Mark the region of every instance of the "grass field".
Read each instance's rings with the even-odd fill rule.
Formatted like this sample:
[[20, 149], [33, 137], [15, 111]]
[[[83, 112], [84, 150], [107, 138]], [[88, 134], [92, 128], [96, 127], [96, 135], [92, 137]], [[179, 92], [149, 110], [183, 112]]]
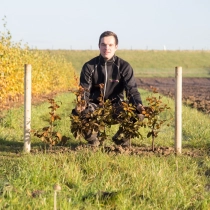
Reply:
[[[61, 120], [57, 122], [56, 130], [70, 138], [65, 147], [55, 147], [51, 150], [38, 138], [31, 134], [31, 143], [32, 149], [30, 154], [23, 153], [24, 107], [11, 109], [0, 113], [0, 209], [20, 210], [53, 209], [56, 200], [58, 209], [66, 210], [73, 209], [83, 209], [92, 210], [96, 209], [137, 210], [141, 209], [162, 210], [174, 209], [182, 210], [210, 210], [210, 204], [210, 120], [209, 116], [183, 105], [182, 122], [183, 142], [182, 155], [176, 155], [172, 152], [168, 155], [145, 152], [141, 154], [107, 153], [103, 147], [96, 149], [91, 149], [87, 147], [79, 147], [76, 151], [72, 149], [81, 144], [86, 145], [85, 139], [76, 140], [70, 132], [70, 120], [69, 116], [73, 107], [74, 94], [69, 93], [62, 93], [55, 98], [57, 102], [62, 102], [61, 107], [57, 110]], [[118, 50], [117, 55], [130, 62], [134, 69], [136, 75], [140, 77], [174, 77], [174, 66], [183, 66], [183, 77], [210, 77], [210, 51], [134, 51]], [[98, 55], [98, 51], [49, 51], [53, 54], [62, 54], [71, 62], [79, 74], [84, 62]], [[40, 129], [49, 125], [49, 106], [47, 102], [32, 106], [32, 116], [31, 125], [33, 130]], [[172, 120], [169, 127], [164, 125], [155, 142], [156, 147], [174, 147], [174, 121]], [[131, 141], [138, 147], [151, 148], [151, 140], [146, 137], [148, 130], [141, 128], [142, 138], [136, 138]], [[114, 144], [110, 139], [118, 129], [116, 125], [107, 130], [110, 137], [105, 141], [105, 145], [110, 147]], [[164, 101], [172, 108], [165, 116], [174, 116], [174, 100], [164, 97]], [[145, 105], [146, 97], [151, 94], [144, 90], [140, 90]], [[62, 190], [54, 192], [54, 184], [59, 184]]]
[[[210, 51], [160, 51], [150, 50], [146, 51], [142, 50], [116, 50], [116, 55], [129, 62], [133, 68], [136, 76], [141, 77], [174, 77], [174, 70], [176, 66], [182, 66], [183, 70], [183, 77], [210, 77]], [[79, 51], [69, 50], [52, 50], [51, 53], [56, 54], [62, 54], [67, 60], [71, 62], [78, 73], [79, 73], [84, 63], [91, 59], [99, 54], [99, 51], [95, 50], [83, 50]]]
[[[92, 150], [85, 147], [76, 151], [69, 149], [80, 142], [74, 139], [69, 130], [70, 124], [69, 114], [74, 106], [73, 101], [75, 96], [69, 93], [56, 96], [56, 101], [62, 101], [61, 109], [60, 107], [58, 113], [62, 119], [58, 123], [56, 127], [57, 130], [70, 138], [66, 147], [67, 151], [56, 148], [50, 152], [46, 151], [43, 143], [37, 138], [32, 135], [32, 154], [22, 154], [23, 144], [23, 107], [10, 110], [1, 114], [0, 127], [0, 209], [41, 209], [45, 210], [53, 209], [54, 201], [57, 200], [57, 208], [62, 210], [75, 209], [126, 209], [159, 209], [163, 210], [174, 209], [199, 209], [208, 210], [210, 207], [210, 159], [209, 155], [210, 139], [210, 132], [209, 128], [210, 120], [209, 116], [187, 107], [183, 106], [183, 155], [176, 156], [172, 153], [166, 156], [165, 155], [145, 154], [140, 155], [110, 154], [104, 152], [103, 147], [96, 150]], [[48, 125], [49, 121], [49, 103], [45, 103], [32, 106], [32, 129], [38, 129]], [[174, 143], [174, 124], [172, 121], [170, 126], [163, 127], [156, 141], [156, 146], [164, 146], [173, 147]], [[151, 143], [151, 139], [146, 138], [146, 130], [141, 129], [143, 139], [134, 139], [133, 142], [138, 146], [150, 147]], [[170, 115], [174, 113], [174, 100], [164, 97], [164, 101], [168, 103], [171, 108]], [[61, 191], [57, 192], [57, 199], [54, 198], [54, 191], [53, 186], [58, 183], [61, 187]], [[143, 100], [150, 94], [152, 94], [140, 89]], [[114, 126], [107, 132], [112, 136], [115, 132], [117, 128]], [[108, 146], [113, 144], [109, 138], [105, 143]], [[86, 143], [82, 138], [81, 143]]]

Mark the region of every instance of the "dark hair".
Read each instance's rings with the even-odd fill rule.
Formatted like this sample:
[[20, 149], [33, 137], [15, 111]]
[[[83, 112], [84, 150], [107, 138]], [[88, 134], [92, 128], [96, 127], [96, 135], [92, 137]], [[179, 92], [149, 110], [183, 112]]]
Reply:
[[112, 36], [115, 38], [115, 44], [118, 45], [118, 38], [116, 34], [114, 32], [110, 31], [106, 31], [102, 33], [99, 38], [99, 44], [100, 46], [100, 42], [103, 37]]

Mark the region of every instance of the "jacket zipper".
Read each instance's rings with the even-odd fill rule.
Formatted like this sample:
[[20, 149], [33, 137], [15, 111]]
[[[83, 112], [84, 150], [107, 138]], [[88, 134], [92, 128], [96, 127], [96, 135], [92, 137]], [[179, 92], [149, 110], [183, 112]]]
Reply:
[[107, 80], [107, 62], [105, 62], [105, 79], [104, 92], [104, 99], [105, 97], [106, 90]]

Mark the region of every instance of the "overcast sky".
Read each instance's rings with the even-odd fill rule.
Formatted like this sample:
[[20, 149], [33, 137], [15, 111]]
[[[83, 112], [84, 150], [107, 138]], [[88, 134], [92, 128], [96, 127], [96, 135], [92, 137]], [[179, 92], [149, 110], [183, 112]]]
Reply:
[[210, 0], [107, 0], [105, 1], [95, 0], [5, 0], [0, 0], [0, 31], [4, 31], [2, 19], [6, 16], [7, 23], [7, 27], [10, 31], [15, 42], [22, 40], [23, 43], [27, 43], [31, 48], [46, 49], [98, 49], [98, 39], [101, 33], [107, 30], [117, 33], [119, 40], [119, 49], [166, 49], [170, 50], [185, 49], [193, 50], [199, 49], [210, 50]]

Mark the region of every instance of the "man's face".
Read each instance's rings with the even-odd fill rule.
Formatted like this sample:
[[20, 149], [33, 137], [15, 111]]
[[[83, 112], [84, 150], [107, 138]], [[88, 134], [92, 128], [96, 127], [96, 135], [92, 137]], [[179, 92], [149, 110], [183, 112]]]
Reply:
[[116, 51], [118, 46], [115, 43], [115, 38], [112, 36], [105, 36], [107, 37], [103, 37], [100, 41], [99, 47], [100, 51], [100, 54], [107, 60], [108, 60], [113, 57], [114, 53], [115, 55], [115, 51]]

